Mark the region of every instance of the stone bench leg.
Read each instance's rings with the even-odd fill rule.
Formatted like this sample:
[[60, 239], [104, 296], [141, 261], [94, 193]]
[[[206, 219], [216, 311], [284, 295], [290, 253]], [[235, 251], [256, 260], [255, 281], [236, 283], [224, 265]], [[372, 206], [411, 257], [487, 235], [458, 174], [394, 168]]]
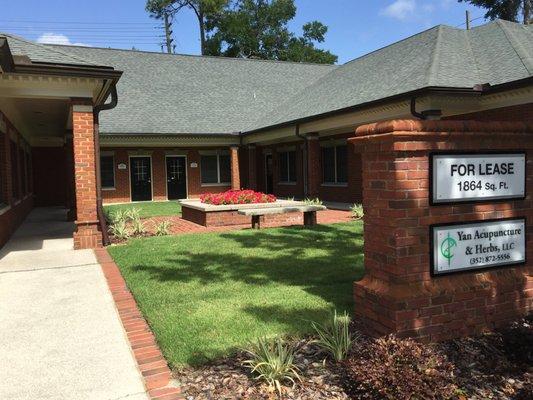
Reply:
[[316, 211], [310, 211], [308, 212], [304, 212], [304, 226], [313, 226], [317, 225], [317, 216]]
[[255, 229], [260, 229], [260, 217], [259, 215], [255, 215], [253, 216], [252, 217], [252, 228]]

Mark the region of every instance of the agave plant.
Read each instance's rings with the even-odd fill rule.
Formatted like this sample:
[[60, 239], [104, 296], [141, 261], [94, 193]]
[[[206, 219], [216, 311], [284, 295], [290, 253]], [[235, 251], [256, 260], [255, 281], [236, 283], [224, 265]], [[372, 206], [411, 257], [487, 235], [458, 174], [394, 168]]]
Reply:
[[244, 361], [244, 365], [251, 369], [252, 374], [254, 374], [256, 379], [264, 381], [271, 387], [274, 387], [281, 396], [282, 392], [282, 383], [289, 381], [294, 386], [297, 380], [301, 381], [298, 367], [295, 365], [294, 358], [296, 350], [294, 346], [284, 342], [280, 337], [269, 339], [263, 337], [258, 339], [256, 343], [252, 344], [250, 349], [245, 350], [251, 359]]
[[170, 232], [170, 225], [171, 227], [170, 221], [162, 221], [161, 223], [157, 224], [155, 232], [156, 237], [157, 236], [164, 236], [169, 234]]
[[341, 361], [345, 359], [354, 342], [355, 338], [350, 331], [350, 318], [346, 312], [340, 315], [335, 311], [332, 319], [323, 324], [312, 322], [311, 324], [318, 337], [314, 342], [322, 349], [328, 353], [337, 361]]

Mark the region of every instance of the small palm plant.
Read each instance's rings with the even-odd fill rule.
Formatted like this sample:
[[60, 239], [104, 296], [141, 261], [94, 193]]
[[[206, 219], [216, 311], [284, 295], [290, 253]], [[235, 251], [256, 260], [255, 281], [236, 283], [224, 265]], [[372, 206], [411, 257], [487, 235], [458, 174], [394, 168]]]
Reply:
[[352, 213], [352, 217], [355, 219], [362, 219], [364, 216], [363, 204], [353, 204], [350, 209]]
[[169, 234], [170, 232], [170, 225], [171, 227], [170, 221], [162, 221], [161, 223], [157, 224], [155, 232], [156, 237], [157, 236], [164, 236]]
[[112, 235], [119, 240], [125, 240], [129, 238], [130, 234], [129, 230], [127, 229], [126, 222], [123, 220], [119, 220], [109, 225], [109, 230]]
[[341, 361], [345, 359], [355, 340], [349, 329], [351, 319], [346, 312], [345, 312], [339, 316], [336, 311], [335, 311], [332, 319], [323, 324], [312, 322], [311, 324], [318, 337], [314, 342], [322, 349], [328, 353], [337, 361]]
[[136, 219], [132, 221], [132, 233], [135, 235], [143, 235], [145, 232], [146, 234], [146, 229], [141, 219]]
[[301, 381], [299, 374], [299, 369], [295, 364], [294, 359], [296, 350], [294, 346], [286, 343], [279, 337], [273, 339], [259, 338], [246, 352], [247, 352], [251, 359], [244, 361], [244, 365], [251, 369], [252, 374], [256, 375], [256, 379], [264, 381], [271, 387], [276, 389], [281, 396], [282, 392], [282, 382], [291, 382], [293, 387], [297, 380]]

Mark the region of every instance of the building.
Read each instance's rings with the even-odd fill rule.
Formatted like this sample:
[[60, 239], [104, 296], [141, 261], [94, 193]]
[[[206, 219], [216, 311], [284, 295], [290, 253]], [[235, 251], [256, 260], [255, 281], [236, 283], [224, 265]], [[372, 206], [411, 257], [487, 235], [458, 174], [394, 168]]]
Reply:
[[282, 197], [317, 197], [332, 202], [355, 203], [361, 201], [361, 161], [345, 142], [359, 125], [384, 120], [403, 118], [512, 121], [518, 120], [533, 123], [533, 27], [498, 20], [468, 31], [440, 25], [338, 66], [180, 55], [85, 47], [39, 44], [8, 34], [0, 34], [0, 172], [1, 186], [0, 245], [4, 242], [33, 206], [66, 205], [77, 224], [75, 247], [93, 247], [101, 244], [99, 198], [104, 203], [198, 197], [201, 193], [248, 187]]

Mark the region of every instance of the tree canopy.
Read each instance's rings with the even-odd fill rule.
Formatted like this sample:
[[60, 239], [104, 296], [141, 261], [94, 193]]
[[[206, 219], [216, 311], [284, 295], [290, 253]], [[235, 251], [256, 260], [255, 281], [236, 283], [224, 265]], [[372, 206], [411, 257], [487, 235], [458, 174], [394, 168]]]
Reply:
[[318, 21], [313, 21], [305, 24], [302, 28], [302, 35], [298, 36], [289, 30], [288, 23], [296, 16], [296, 7], [293, 0], [148, 0], [146, 8], [155, 18], [163, 18], [165, 12], [174, 15], [182, 9], [188, 7], [194, 11], [199, 21], [202, 54], [232, 57], [252, 58], [302, 62], [310, 62], [330, 64], [337, 62], [337, 56], [328, 51], [315, 47], [319, 43], [324, 42], [328, 27]]
[[497, 19], [497, 18], [515, 22], [521, 22], [525, 24], [528, 24], [532, 22], [533, 15], [533, 0], [457, 0], [460, 2], [466, 2], [478, 7], [486, 9], [485, 18], [492, 20]]

